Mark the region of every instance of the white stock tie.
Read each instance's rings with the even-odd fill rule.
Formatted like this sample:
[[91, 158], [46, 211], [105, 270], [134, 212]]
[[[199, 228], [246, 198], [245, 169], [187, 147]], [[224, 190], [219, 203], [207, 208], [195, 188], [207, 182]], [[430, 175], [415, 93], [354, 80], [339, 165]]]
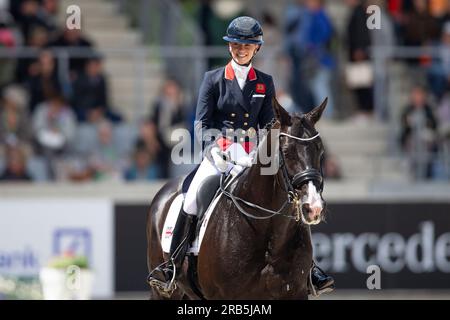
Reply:
[[232, 61], [232, 66], [237, 80], [240, 88], [242, 90], [245, 84], [248, 74], [249, 71], [251, 67], [251, 64], [247, 66], [241, 66], [237, 64], [233, 59]]

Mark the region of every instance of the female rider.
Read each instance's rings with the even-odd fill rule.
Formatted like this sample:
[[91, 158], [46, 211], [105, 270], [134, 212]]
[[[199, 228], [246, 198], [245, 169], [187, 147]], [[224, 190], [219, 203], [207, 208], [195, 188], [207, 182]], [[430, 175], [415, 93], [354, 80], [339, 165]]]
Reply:
[[[159, 269], [164, 275], [166, 285], [175, 271], [181, 267], [185, 255], [188, 248], [190, 235], [194, 228], [193, 220], [197, 212], [196, 196], [200, 183], [206, 178], [212, 175], [218, 175], [230, 169], [231, 165], [226, 161], [225, 152], [234, 151], [234, 156], [239, 158], [240, 163], [251, 165], [251, 153], [256, 144], [256, 131], [260, 128], [264, 128], [274, 117], [272, 106], [272, 100], [275, 95], [275, 90], [273, 80], [271, 76], [253, 68], [252, 61], [263, 43], [263, 33], [260, 23], [252, 17], [242, 16], [235, 19], [229, 24], [226, 35], [222, 38], [228, 42], [228, 49], [231, 56], [230, 62], [224, 67], [206, 72], [200, 88], [196, 112], [195, 129], [197, 138], [201, 140], [203, 148], [209, 156], [204, 157], [194, 176], [186, 194], [183, 205], [173, 232], [170, 253], [171, 258], [164, 269]], [[312, 281], [318, 291], [324, 286], [330, 286], [332, 278], [324, 274], [317, 268], [313, 268]]]

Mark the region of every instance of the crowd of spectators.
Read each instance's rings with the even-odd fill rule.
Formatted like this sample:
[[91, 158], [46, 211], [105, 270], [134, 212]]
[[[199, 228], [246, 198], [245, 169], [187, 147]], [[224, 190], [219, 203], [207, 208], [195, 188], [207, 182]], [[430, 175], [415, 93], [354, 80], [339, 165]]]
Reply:
[[[154, 107], [149, 109], [154, 110], [151, 116], [138, 125], [126, 122], [110, 102], [107, 74], [104, 70], [103, 56], [98, 52], [95, 44], [79, 29], [69, 29], [58, 24], [57, 14], [60, 9], [58, 0], [15, 0], [3, 2], [0, 8], [0, 46], [4, 48], [16, 48], [27, 47], [33, 49], [36, 55], [15, 58], [0, 56], [0, 181], [96, 181], [123, 180], [130, 181], [166, 178], [170, 177], [170, 130], [178, 126], [186, 126], [187, 115], [181, 88], [174, 80], [167, 80]], [[85, 58], [69, 56], [67, 73], [59, 72], [61, 67], [58, 61], [58, 52], [67, 48], [85, 48], [87, 53]]]
[[417, 179], [450, 179], [450, 154], [448, 149], [450, 138], [449, 129], [450, 123], [448, 99], [450, 92], [450, 5], [449, 1], [439, 0], [428, 1], [424, 0], [404, 1], [388, 1], [387, 10], [391, 18], [397, 45], [414, 47], [433, 48], [438, 52], [437, 56], [423, 54], [416, 58], [405, 59], [410, 77], [414, 79], [409, 102], [402, 110], [400, 121], [400, 148], [408, 157], [410, 163], [412, 176]]
[[[398, 121], [400, 129], [399, 149], [405, 152], [410, 161], [412, 175], [418, 179], [439, 178], [450, 178], [448, 171], [450, 167], [449, 141], [450, 57], [450, 3], [446, 0], [345, 0], [349, 13], [342, 36], [337, 35], [333, 22], [325, 7], [325, 1], [317, 0], [298, 0], [286, 9], [284, 31], [285, 54], [290, 60], [289, 84], [286, 91], [291, 94], [295, 109], [304, 112], [309, 111], [311, 106], [318, 105], [324, 96], [331, 97], [325, 117], [331, 118], [336, 117], [337, 111], [334, 105], [336, 90], [348, 89], [353, 94], [356, 110], [351, 119], [357, 123], [368, 124], [374, 117], [374, 68], [371, 46], [380, 46], [392, 50], [396, 46], [402, 46], [418, 48], [436, 48], [439, 53], [438, 57], [425, 54], [412, 58], [402, 58], [392, 59], [406, 66], [408, 80], [413, 79], [410, 102], [400, 113], [401, 117]], [[345, 86], [332, 82], [338, 77], [336, 64], [339, 53], [334, 44], [338, 38], [341, 50], [346, 52], [345, 64], [341, 69], [344, 74]], [[367, 27], [368, 19], [367, 9], [368, 5], [377, 5], [380, 10], [380, 29], [371, 29]]]
[[[172, 143], [169, 135], [177, 128], [191, 126], [193, 105], [187, 103], [181, 86], [174, 78], [165, 81], [157, 98], [149, 107], [150, 116], [138, 125], [127, 123], [111, 103], [109, 96], [108, 77], [104, 69], [104, 58], [97, 50], [95, 45], [80, 29], [69, 30], [57, 23], [59, 0], [15, 0], [2, 2], [5, 7], [0, 7], [0, 47], [8, 48], [29, 47], [36, 49], [37, 56], [14, 59], [10, 56], [0, 55], [0, 180], [66, 181], [137, 180], [149, 180], [169, 177], [175, 175], [170, 162]], [[324, 117], [330, 119], [337, 118], [340, 111], [335, 101], [342, 84], [337, 82], [340, 50], [346, 50], [345, 85], [353, 95], [356, 108], [354, 120], [365, 123], [373, 117], [373, 68], [370, 47], [375, 45], [394, 46], [435, 47], [440, 53], [438, 57], [424, 55], [416, 58], [401, 59], [417, 83], [412, 90], [410, 102], [401, 113], [399, 148], [411, 157], [412, 171], [418, 178], [438, 178], [446, 164], [434, 161], [450, 149], [450, 6], [448, 0], [346, 0], [342, 3], [349, 11], [343, 35], [338, 35], [333, 21], [323, 0], [295, 0], [288, 6], [282, 23], [274, 18], [270, 12], [264, 11], [259, 18], [264, 24], [266, 44], [282, 47], [284, 55], [281, 59], [260, 68], [276, 76], [283, 66], [286, 73], [277, 84], [278, 98], [289, 111], [308, 112], [326, 96], [330, 99]], [[221, 38], [211, 34], [211, 30], [220, 30], [223, 34], [223, 28], [212, 28], [210, 1], [202, 1], [199, 6], [201, 28], [210, 44]], [[69, 48], [80, 47], [90, 50], [87, 58], [70, 57], [68, 74], [61, 73], [56, 48]], [[378, 4], [381, 9], [382, 29], [368, 30], [366, 9], [369, 4]], [[330, 153], [325, 164], [327, 177], [341, 178], [337, 158]], [[214, 59], [209, 60], [210, 67], [214, 67]]]

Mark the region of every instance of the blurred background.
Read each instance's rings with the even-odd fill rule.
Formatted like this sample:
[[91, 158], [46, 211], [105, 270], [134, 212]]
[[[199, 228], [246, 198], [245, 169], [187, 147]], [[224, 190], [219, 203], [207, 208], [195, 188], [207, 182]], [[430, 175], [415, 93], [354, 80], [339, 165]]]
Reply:
[[[324, 199], [328, 202], [327, 221], [312, 229], [318, 265], [336, 278], [337, 291], [322, 298], [450, 298], [450, 1], [444, 0], [297, 0], [131, 0], [0, 0], [0, 298], [43, 298], [38, 273], [53, 258], [63, 255], [78, 255], [86, 257], [94, 274], [93, 298], [147, 298], [145, 216], [152, 198], [167, 179], [188, 173], [193, 164], [175, 165], [170, 160], [171, 148], [179, 141], [171, 141], [170, 135], [177, 127], [192, 130], [198, 90], [205, 71], [225, 65], [229, 59], [227, 47], [222, 38], [230, 21], [240, 15], [250, 15], [262, 22], [265, 43], [254, 61], [255, 67], [273, 76], [279, 102], [290, 112], [308, 112], [328, 96], [328, 107], [318, 126], [326, 147]], [[381, 290], [367, 290], [368, 265], [379, 265], [381, 272]], [[76, 23], [80, 20], [80, 29], [68, 29], [67, 25]], [[366, 12], [369, 5], [376, 5], [375, 11]]]

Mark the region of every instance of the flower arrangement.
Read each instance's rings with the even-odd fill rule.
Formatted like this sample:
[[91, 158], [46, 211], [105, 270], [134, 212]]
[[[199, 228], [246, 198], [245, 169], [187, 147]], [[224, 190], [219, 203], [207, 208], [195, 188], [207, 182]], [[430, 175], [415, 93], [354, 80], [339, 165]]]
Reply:
[[40, 270], [40, 278], [42, 286], [44, 299], [51, 300], [69, 299], [76, 300], [87, 300], [91, 298], [93, 278], [93, 273], [90, 269], [87, 257], [82, 255], [76, 255], [72, 252], [65, 252], [62, 254], [51, 258], [46, 266]]
[[72, 252], [68, 251], [62, 254], [62, 255], [51, 258], [48, 264], [48, 267], [51, 268], [62, 269], [66, 269], [71, 266], [77, 266], [81, 269], [89, 269], [89, 265], [87, 257], [82, 255], [76, 255]]

